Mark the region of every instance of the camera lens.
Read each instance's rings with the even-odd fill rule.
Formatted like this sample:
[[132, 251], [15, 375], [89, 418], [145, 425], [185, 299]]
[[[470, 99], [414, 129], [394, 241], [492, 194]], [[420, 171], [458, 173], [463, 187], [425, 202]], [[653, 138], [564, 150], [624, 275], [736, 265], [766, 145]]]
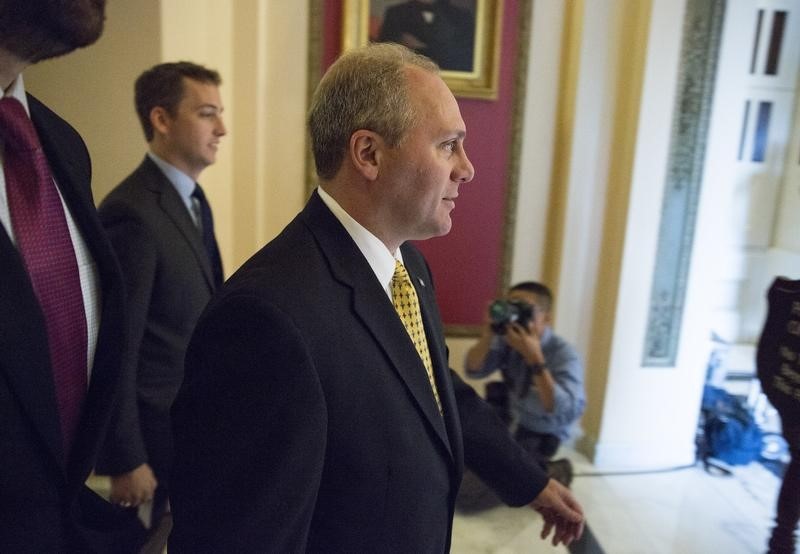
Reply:
[[507, 324], [512, 321], [513, 313], [511, 304], [503, 300], [496, 300], [490, 305], [489, 310], [490, 325], [494, 333], [499, 334], [504, 334]]
[[530, 322], [534, 317], [535, 310], [534, 306], [525, 302], [514, 300], [509, 301], [503, 300], [495, 300], [489, 307], [490, 326], [495, 334], [505, 334], [507, 326], [511, 323], [515, 322], [526, 328]]

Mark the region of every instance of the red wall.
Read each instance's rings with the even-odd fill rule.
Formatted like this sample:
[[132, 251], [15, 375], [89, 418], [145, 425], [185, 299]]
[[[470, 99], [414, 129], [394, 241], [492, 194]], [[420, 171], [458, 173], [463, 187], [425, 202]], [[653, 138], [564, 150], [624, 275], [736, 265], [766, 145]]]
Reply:
[[[491, 101], [458, 98], [467, 129], [466, 150], [475, 168], [476, 174], [473, 182], [462, 186], [453, 216], [453, 229], [448, 235], [418, 243], [433, 271], [438, 300], [444, 322], [449, 325], [478, 325], [482, 323], [487, 302], [496, 296], [500, 287], [505, 208], [512, 123], [515, 55], [518, 41], [518, 0], [504, 0], [498, 99]], [[326, 0], [324, 13], [322, 65], [327, 68], [340, 52], [342, 22], [341, 1]]]

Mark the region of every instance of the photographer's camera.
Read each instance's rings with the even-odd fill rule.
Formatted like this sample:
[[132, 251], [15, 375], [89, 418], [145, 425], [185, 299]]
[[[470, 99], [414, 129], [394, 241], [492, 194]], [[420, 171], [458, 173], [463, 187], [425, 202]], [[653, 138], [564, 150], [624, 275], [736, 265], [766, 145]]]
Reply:
[[501, 300], [493, 301], [489, 308], [490, 324], [492, 330], [495, 334], [502, 335], [506, 333], [507, 326], [512, 323], [517, 323], [526, 328], [530, 322], [534, 318], [535, 308], [533, 305], [517, 300]]

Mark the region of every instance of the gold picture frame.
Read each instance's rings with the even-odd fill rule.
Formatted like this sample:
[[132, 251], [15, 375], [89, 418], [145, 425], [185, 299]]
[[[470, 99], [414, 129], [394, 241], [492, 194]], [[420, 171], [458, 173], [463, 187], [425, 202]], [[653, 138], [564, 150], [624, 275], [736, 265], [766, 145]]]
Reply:
[[[452, 47], [449, 54], [442, 51], [442, 57], [438, 60], [442, 70], [441, 75], [454, 94], [460, 97], [493, 100], [497, 98], [498, 91], [500, 46], [502, 22], [503, 0], [463, 0], [459, 2], [453, 1], [452, 8], [466, 14], [469, 28], [474, 26], [471, 42], [464, 47]], [[371, 40], [376, 40], [384, 26], [384, 18], [387, 8], [403, 7], [405, 0], [344, 0], [342, 46], [343, 51], [366, 44]], [[471, 46], [472, 52], [471, 61], [464, 60], [463, 55]], [[454, 36], [469, 38], [469, 29], [465, 32], [453, 32]], [[452, 69], [447, 67], [450, 63], [454, 64]]]

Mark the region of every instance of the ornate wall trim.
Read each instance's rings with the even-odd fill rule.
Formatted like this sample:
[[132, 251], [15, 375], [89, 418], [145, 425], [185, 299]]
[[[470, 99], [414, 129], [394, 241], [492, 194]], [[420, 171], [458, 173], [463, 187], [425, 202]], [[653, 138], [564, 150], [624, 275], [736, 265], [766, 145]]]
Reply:
[[704, 164], [709, 123], [726, 1], [722, 0], [688, 0], [684, 23], [676, 106], [673, 122], [656, 257], [642, 364], [643, 367], [662, 367], [675, 365], [679, 342]]

